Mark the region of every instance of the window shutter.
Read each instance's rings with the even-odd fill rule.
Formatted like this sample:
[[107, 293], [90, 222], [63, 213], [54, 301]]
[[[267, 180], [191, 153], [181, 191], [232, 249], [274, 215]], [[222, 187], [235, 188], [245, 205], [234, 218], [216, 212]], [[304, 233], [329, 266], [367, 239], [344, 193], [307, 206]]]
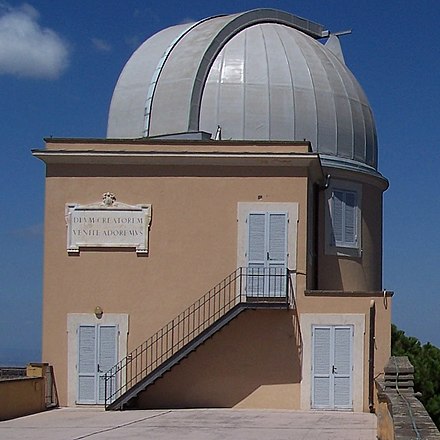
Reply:
[[357, 207], [356, 194], [353, 192], [348, 192], [348, 190], [345, 194], [345, 215], [344, 242], [349, 245], [353, 245], [356, 244], [357, 238], [357, 232], [356, 211]]
[[286, 290], [286, 286], [285, 269], [287, 265], [287, 213], [269, 213], [268, 216], [269, 227], [268, 242], [268, 253], [269, 259], [268, 263], [269, 267], [269, 296], [279, 296], [285, 294]]
[[248, 258], [249, 262], [260, 262], [264, 263], [266, 259], [265, 250], [265, 213], [250, 213], [249, 216], [249, 247]]
[[[105, 385], [104, 374], [117, 363], [117, 327], [113, 325], [100, 325], [98, 329], [99, 333], [98, 364], [99, 362], [99, 401], [103, 402], [105, 398]], [[108, 384], [109, 389], [112, 384]], [[116, 388], [112, 387], [113, 391]]]
[[312, 404], [313, 408], [326, 407], [330, 406], [330, 387], [331, 349], [331, 327], [315, 327], [313, 331], [313, 387]]
[[351, 376], [352, 372], [351, 357], [351, 339], [352, 327], [335, 327], [334, 332], [334, 364], [335, 368], [334, 385], [334, 406], [340, 408], [351, 407]]
[[265, 287], [264, 273], [266, 260], [266, 213], [250, 213], [248, 219], [249, 236], [248, 253], [248, 272], [246, 288], [248, 296], [260, 296], [264, 293]]
[[286, 258], [286, 239], [287, 219], [287, 215], [284, 213], [269, 213], [269, 242], [268, 246], [269, 258], [271, 261], [275, 261], [280, 263], [284, 265]]
[[332, 216], [333, 236], [334, 240], [333, 244], [337, 246], [343, 244], [343, 209], [344, 193], [341, 191], [334, 191], [332, 198], [333, 203]]
[[78, 335], [79, 339], [78, 344], [79, 348], [78, 357], [78, 403], [95, 403], [96, 377], [96, 369], [97, 365], [96, 356], [96, 329], [94, 325], [90, 326], [85, 325], [79, 327]]
[[332, 209], [331, 213], [332, 221], [332, 241], [333, 241], [332, 245], [343, 247], [356, 247], [358, 242], [357, 231], [358, 224], [357, 221], [357, 195], [355, 191], [338, 190], [334, 190], [332, 194]]
[[117, 331], [116, 326], [112, 325], [100, 325], [99, 328], [99, 339], [100, 343], [99, 350], [99, 358], [100, 370], [104, 372], [108, 370], [115, 365], [116, 361], [116, 341]]

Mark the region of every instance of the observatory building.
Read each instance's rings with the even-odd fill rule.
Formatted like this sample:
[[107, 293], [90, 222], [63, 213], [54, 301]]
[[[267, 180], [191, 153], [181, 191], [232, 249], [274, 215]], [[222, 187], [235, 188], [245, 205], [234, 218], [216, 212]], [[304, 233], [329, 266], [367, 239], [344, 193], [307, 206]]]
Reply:
[[389, 183], [377, 169], [377, 137], [371, 108], [360, 85], [345, 63], [338, 38], [321, 25], [278, 10], [259, 9], [166, 28], [144, 42], [128, 60], [115, 86], [109, 112], [107, 139], [46, 139], [46, 147], [32, 152], [46, 164], [45, 244], [43, 319], [43, 361], [53, 364], [62, 405], [106, 405], [106, 409], [224, 407], [369, 411], [373, 403], [374, 377], [382, 372], [390, 354], [391, 293], [382, 291], [382, 196]]

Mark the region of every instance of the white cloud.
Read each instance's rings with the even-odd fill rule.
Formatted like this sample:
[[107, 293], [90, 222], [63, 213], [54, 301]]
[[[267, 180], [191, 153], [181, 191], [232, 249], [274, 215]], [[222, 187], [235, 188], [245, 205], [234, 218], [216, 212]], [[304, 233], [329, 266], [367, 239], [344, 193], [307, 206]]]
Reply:
[[38, 11], [29, 4], [24, 4], [20, 7], [11, 7], [4, 3], [0, 2], [0, 74], [8, 74], [27, 77], [46, 78], [56, 78], [64, 71], [68, 64], [69, 51], [66, 42], [53, 30], [43, 27], [38, 23], [39, 15]]
[[93, 45], [98, 51], [105, 52], [110, 52], [112, 49], [111, 45], [107, 42], [104, 40], [97, 38], [92, 38], [91, 41]]

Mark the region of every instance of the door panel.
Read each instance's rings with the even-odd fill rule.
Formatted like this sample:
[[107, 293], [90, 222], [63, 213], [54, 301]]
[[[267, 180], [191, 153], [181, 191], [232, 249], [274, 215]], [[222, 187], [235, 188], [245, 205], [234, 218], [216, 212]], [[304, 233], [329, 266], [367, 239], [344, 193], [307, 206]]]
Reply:
[[331, 353], [330, 349], [331, 339], [331, 331], [330, 327], [315, 327], [313, 334], [313, 398], [313, 407], [326, 407], [330, 405], [331, 373]]
[[324, 408], [329, 407], [331, 403], [330, 400], [330, 377], [316, 377], [315, 375], [314, 382], [314, 387], [313, 398], [314, 403], [313, 408]]
[[96, 403], [96, 368], [97, 364], [96, 359], [96, 329], [94, 325], [84, 325], [79, 327], [78, 336], [78, 403]]
[[337, 408], [347, 408], [347, 409], [352, 407], [351, 402], [351, 394], [350, 379], [336, 376], [334, 378], [334, 407]]
[[351, 357], [351, 343], [352, 327], [334, 327], [334, 397], [335, 407], [351, 407], [351, 372], [352, 368]]
[[[107, 371], [116, 364], [117, 360], [116, 352], [117, 332], [116, 326], [102, 325], [98, 327], [99, 340], [98, 349], [98, 370], [99, 382], [98, 399], [99, 403], [104, 403], [105, 397], [105, 385], [104, 376]], [[111, 384], [107, 384], [109, 390], [112, 389]]]
[[286, 258], [286, 221], [287, 215], [284, 213], [268, 213], [269, 227], [268, 247], [269, 257], [269, 261], [281, 264], [285, 264]]

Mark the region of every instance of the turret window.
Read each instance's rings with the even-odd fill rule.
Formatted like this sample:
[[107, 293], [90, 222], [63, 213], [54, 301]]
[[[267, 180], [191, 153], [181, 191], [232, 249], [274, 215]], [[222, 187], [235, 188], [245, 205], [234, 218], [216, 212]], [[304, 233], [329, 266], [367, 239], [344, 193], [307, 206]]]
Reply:
[[358, 234], [357, 233], [357, 193], [353, 191], [349, 191], [338, 189], [332, 191], [331, 199], [332, 213], [332, 245], [339, 247], [357, 247]]
[[355, 256], [360, 248], [360, 238], [361, 226], [360, 222], [361, 214], [360, 206], [361, 194], [361, 186], [347, 182], [334, 182], [327, 191], [328, 202], [327, 229], [328, 230], [326, 248], [327, 253], [347, 254]]

